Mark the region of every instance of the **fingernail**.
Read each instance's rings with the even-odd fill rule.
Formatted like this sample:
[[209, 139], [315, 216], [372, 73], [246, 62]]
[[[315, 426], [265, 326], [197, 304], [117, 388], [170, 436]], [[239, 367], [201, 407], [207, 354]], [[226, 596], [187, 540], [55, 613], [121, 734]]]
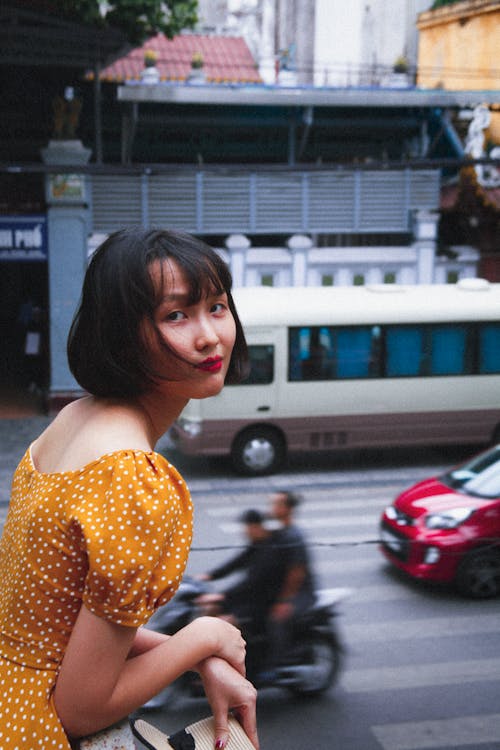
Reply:
[[218, 750], [222, 750], [223, 747], [224, 749], [225, 744], [223, 740], [222, 739], [218, 739], [215, 744], [215, 749]]

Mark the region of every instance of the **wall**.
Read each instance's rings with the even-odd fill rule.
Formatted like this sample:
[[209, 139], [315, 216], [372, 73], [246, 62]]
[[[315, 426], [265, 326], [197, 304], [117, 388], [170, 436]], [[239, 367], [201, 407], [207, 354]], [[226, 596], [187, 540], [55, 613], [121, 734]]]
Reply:
[[418, 34], [416, 24], [418, 13], [429, 6], [429, 0], [362, 0], [352, 0], [348, 3], [342, 0], [316, 0], [315, 49], [315, 84], [347, 86], [354, 85], [391, 85], [390, 73], [395, 60], [402, 55], [407, 57], [411, 71], [416, 68]]
[[[500, 68], [498, 52], [500, 48], [500, 2], [493, 0], [467, 0], [423, 13], [419, 16], [418, 25], [420, 31], [418, 60], [419, 64], [418, 85], [425, 88], [439, 88], [462, 90], [500, 90]], [[490, 128], [490, 138], [496, 143], [500, 143], [500, 115], [494, 114]]]

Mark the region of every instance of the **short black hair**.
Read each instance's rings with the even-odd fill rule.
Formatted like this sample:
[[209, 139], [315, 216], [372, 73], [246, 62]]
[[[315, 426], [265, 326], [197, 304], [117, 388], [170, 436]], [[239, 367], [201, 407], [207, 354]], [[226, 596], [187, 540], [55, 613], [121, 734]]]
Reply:
[[296, 492], [290, 491], [277, 491], [277, 494], [282, 495], [285, 499], [285, 504], [289, 509], [293, 509], [297, 507], [302, 501], [302, 496]]
[[258, 510], [254, 509], [250, 509], [240, 514], [239, 521], [244, 524], [261, 524], [265, 521], [265, 515]]
[[248, 375], [248, 351], [242, 327], [231, 295], [232, 279], [228, 266], [215, 250], [205, 243], [189, 234], [178, 231], [132, 227], [112, 233], [97, 249], [91, 259], [85, 275], [80, 303], [69, 332], [67, 350], [69, 364], [72, 374], [83, 389], [96, 396], [120, 398], [137, 396], [153, 387], [160, 377], [152, 368], [144, 338], [141, 334], [141, 325], [146, 318], [154, 324], [154, 312], [159, 302], [151, 274], [151, 264], [157, 260], [174, 259], [185, 275], [190, 289], [190, 304], [196, 304], [203, 296], [215, 292], [227, 293], [229, 307], [236, 325], [236, 338], [225, 383], [238, 383]]

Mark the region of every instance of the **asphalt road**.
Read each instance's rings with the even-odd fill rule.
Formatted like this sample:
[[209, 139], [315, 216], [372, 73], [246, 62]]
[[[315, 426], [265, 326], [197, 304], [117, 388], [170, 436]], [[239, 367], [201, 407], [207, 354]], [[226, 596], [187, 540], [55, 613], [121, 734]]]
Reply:
[[[466, 449], [442, 451], [424, 449], [409, 451], [356, 452], [352, 454], [294, 457], [286, 471], [272, 477], [249, 479], [234, 476], [225, 460], [209, 462], [170, 455], [189, 483], [196, 507], [194, 543], [187, 572], [200, 573], [229, 555], [242, 541], [236, 518], [244, 508], [255, 507], [265, 508], [269, 491], [290, 487], [300, 490], [305, 498], [297, 520], [308, 536], [320, 586], [348, 587], [352, 592], [340, 605], [339, 625], [346, 648], [345, 666], [336, 685], [318, 700], [299, 700], [278, 689], [262, 690], [259, 695], [259, 727], [262, 750], [302, 750], [306, 748], [364, 750], [446, 750], [457, 747], [472, 750], [500, 749], [500, 600], [477, 602], [463, 600], [450, 590], [413, 583], [389, 569], [377, 548], [377, 521], [383, 507], [404, 487], [461, 460], [472, 451]], [[9, 477], [24, 443], [33, 438], [43, 422], [17, 424], [18, 420], [4, 420], [0, 422], [0, 524], [6, 509]], [[208, 714], [206, 701], [182, 696], [168, 704], [165, 710], [150, 712], [148, 719], [169, 733]]]
[[[462, 748], [488, 750], [500, 748], [500, 600], [477, 602], [461, 599], [452, 590], [412, 583], [388, 567], [377, 548], [379, 512], [404, 487], [462, 460], [471, 449], [363, 452], [342, 455], [293, 457], [286, 472], [272, 477], [253, 479], [236, 478], [225, 461], [207, 462], [172, 456], [191, 487], [196, 507], [195, 539], [187, 572], [200, 573], [231, 554], [231, 546], [242, 543], [236, 519], [243, 508], [266, 507], [268, 493], [278, 488], [295, 487], [305, 498], [297, 520], [308, 536], [320, 585], [350, 588], [352, 594], [340, 604], [339, 624], [346, 648], [345, 666], [336, 686], [320, 699], [301, 701], [280, 690], [262, 690], [259, 696], [259, 727], [263, 750], [302, 750], [306, 748], [365, 750], [402, 750]], [[205, 701], [182, 697], [162, 711], [151, 712], [148, 719], [168, 732], [208, 713]]]

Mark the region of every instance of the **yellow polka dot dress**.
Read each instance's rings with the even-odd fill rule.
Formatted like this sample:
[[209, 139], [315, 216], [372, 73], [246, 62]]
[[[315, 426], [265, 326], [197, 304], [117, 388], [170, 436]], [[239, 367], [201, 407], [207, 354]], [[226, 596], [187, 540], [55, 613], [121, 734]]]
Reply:
[[12, 496], [0, 546], [0, 750], [70, 750], [70, 745], [56, 714], [52, 700], [52, 693], [67, 643], [82, 603], [95, 614], [115, 623], [134, 627], [144, 624], [159, 605], [166, 603], [176, 591], [186, 564], [192, 535], [192, 508], [189, 493], [181, 476], [162, 456], [154, 452], [121, 451], [108, 454], [76, 471], [45, 474], [35, 470], [29, 449], [14, 474]]

